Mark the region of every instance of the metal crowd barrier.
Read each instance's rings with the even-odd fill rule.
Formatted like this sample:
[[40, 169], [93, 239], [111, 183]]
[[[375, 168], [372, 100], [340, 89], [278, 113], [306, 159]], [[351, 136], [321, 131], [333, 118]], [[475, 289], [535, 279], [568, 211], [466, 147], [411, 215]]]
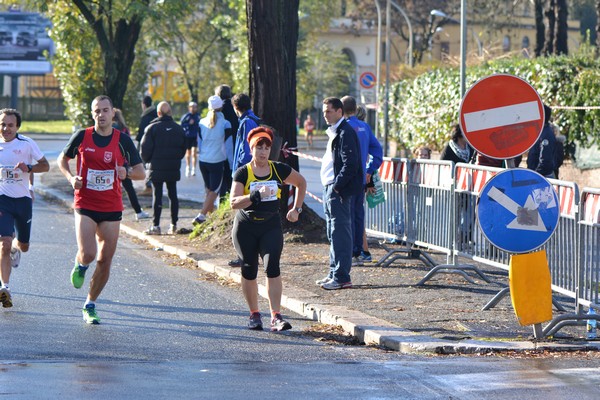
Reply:
[[[407, 217], [410, 219], [408, 207], [408, 191], [409, 159], [385, 158], [379, 170], [380, 177], [385, 195], [386, 201], [372, 209], [367, 207], [365, 214], [365, 223], [366, 231], [369, 236], [385, 240], [382, 245], [388, 253], [378, 261], [376, 266], [388, 266], [398, 259], [420, 259], [425, 265], [434, 266], [433, 260], [419, 249], [413, 247], [413, 241], [408, 238]], [[401, 244], [398, 248], [390, 248], [386, 243]]]
[[[570, 289], [566, 294], [575, 298], [575, 312], [561, 315], [553, 319], [543, 330], [543, 336], [551, 336], [559, 330], [566, 326], [582, 326], [586, 324], [586, 320], [593, 319], [600, 321], [600, 304], [599, 300], [600, 286], [600, 249], [598, 245], [600, 240], [600, 189], [584, 188], [580, 196], [578, 211], [575, 212], [576, 218], [576, 232], [575, 241], [564, 244], [567, 255], [573, 263], [571, 268], [565, 269], [564, 274], [557, 279], [567, 279], [559, 286], [563, 291], [567, 285]], [[588, 315], [584, 313], [584, 307], [596, 309], [596, 315]], [[555, 287], [555, 271], [552, 271], [553, 277], [553, 290]]]

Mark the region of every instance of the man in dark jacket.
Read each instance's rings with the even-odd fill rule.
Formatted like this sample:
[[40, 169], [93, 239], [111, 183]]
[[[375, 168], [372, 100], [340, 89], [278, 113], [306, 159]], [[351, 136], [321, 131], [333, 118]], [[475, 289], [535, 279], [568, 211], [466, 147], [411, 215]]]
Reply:
[[154, 119], [158, 118], [157, 109], [152, 104], [152, 98], [149, 96], [144, 96], [142, 103], [142, 110], [143, 110], [137, 132], [136, 140], [140, 145], [146, 128]]
[[550, 123], [551, 117], [551, 108], [544, 103], [544, 114], [545, 112], [544, 126], [541, 134], [534, 145], [529, 151], [527, 158], [527, 168], [535, 171], [548, 178], [555, 178], [554, 172], [555, 168], [556, 139]]
[[[141, 105], [143, 110], [137, 132], [136, 139], [138, 143], [138, 149], [139, 149], [146, 127], [154, 120], [158, 118], [157, 111], [156, 107], [153, 106], [151, 97], [147, 95], [143, 97]], [[149, 195], [151, 192], [151, 184], [149, 179], [146, 179], [144, 183], [145, 183], [145, 190], [140, 194]]]
[[227, 161], [224, 165], [223, 183], [222, 183], [220, 192], [221, 202], [230, 190], [232, 182], [232, 171], [234, 151], [235, 136], [237, 132], [239, 124], [239, 120], [232, 104], [231, 99], [232, 95], [231, 88], [227, 85], [219, 85], [215, 90], [215, 95], [219, 96], [223, 101], [222, 112], [226, 120], [230, 122], [231, 126], [231, 135], [226, 132], [225, 141], [225, 147], [227, 154]]
[[163, 183], [166, 183], [170, 203], [171, 223], [168, 233], [174, 235], [177, 231], [177, 226], [179, 206], [177, 194], [177, 182], [180, 178], [181, 161], [185, 155], [186, 150], [185, 141], [185, 134], [182, 128], [172, 118], [170, 105], [166, 102], [162, 102], [158, 104], [158, 119], [151, 123], [146, 129], [141, 142], [141, 156], [143, 161], [149, 164], [149, 178], [153, 187], [153, 225], [144, 232], [150, 235], [157, 235], [161, 233], [160, 226], [160, 220], [162, 208]]
[[329, 126], [326, 132], [329, 139], [322, 163], [320, 175], [324, 187], [323, 200], [326, 219], [327, 235], [330, 242], [330, 263], [328, 276], [316, 283], [325, 290], [333, 290], [351, 288], [350, 270], [352, 263], [352, 249], [353, 245], [351, 221], [351, 204], [354, 196], [363, 192], [363, 170], [359, 140], [355, 131], [344, 118], [343, 111], [343, 105], [340, 99], [331, 97], [323, 100], [323, 116]]

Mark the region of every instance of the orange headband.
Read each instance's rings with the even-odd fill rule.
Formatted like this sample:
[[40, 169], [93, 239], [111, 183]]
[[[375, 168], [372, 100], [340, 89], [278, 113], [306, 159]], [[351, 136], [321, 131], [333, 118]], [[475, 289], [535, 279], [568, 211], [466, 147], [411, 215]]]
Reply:
[[251, 135], [252, 136], [248, 138], [249, 145], [251, 148], [254, 147], [259, 140], [264, 138], [265, 139], [269, 142], [269, 146], [270, 146], [272, 142], [272, 138], [270, 134], [268, 132], [262, 131]]

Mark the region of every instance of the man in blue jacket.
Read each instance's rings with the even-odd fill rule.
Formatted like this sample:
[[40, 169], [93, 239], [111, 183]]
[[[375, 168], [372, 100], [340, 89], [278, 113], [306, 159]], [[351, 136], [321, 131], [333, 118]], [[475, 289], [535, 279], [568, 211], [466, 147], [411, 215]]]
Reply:
[[251, 101], [248, 95], [242, 93], [236, 95], [232, 98], [232, 102], [235, 111], [239, 118], [239, 126], [237, 132], [235, 141], [233, 165], [232, 168], [232, 176], [238, 168], [243, 166], [249, 162], [252, 158], [249, 145], [247, 141], [247, 136], [249, 132], [260, 124], [261, 122], [260, 118], [255, 115], [251, 108]]
[[363, 170], [358, 137], [354, 130], [343, 117], [343, 105], [339, 98], [330, 97], [323, 100], [323, 115], [326, 122], [329, 126], [326, 132], [329, 139], [322, 163], [320, 174], [322, 183], [324, 187], [323, 194], [324, 211], [326, 218], [327, 235], [330, 242], [330, 263], [328, 276], [316, 282], [322, 289], [333, 290], [352, 288], [350, 273], [352, 262], [352, 242], [351, 209], [353, 197], [363, 192]]
[[[355, 131], [358, 137], [361, 153], [361, 164], [363, 168], [363, 188], [371, 180], [371, 176], [378, 170], [383, 160], [383, 152], [380, 144], [372, 132], [369, 126], [366, 122], [359, 120], [356, 115], [357, 107], [355, 98], [349, 96], [345, 96], [341, 99], [343, 106], [344, 116], [349, 124]], [[351, 208], [353, 241], [353, 265], [362, 265], [362, 261], [371, 261], [370, 253], [363, 248], [363, 239], [365, 228], [364, 218], [365, 214], [364, 204], [365, 194], [364, 190], [354, 197]]]

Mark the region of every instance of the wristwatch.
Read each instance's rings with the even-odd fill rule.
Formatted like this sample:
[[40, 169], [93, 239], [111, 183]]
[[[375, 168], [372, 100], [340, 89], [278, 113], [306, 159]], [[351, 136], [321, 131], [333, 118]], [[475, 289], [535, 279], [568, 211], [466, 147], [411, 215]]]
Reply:
[[299, 207], [295, 209], [298, 214], [299, 214], [304, 210], [300, 207]]

